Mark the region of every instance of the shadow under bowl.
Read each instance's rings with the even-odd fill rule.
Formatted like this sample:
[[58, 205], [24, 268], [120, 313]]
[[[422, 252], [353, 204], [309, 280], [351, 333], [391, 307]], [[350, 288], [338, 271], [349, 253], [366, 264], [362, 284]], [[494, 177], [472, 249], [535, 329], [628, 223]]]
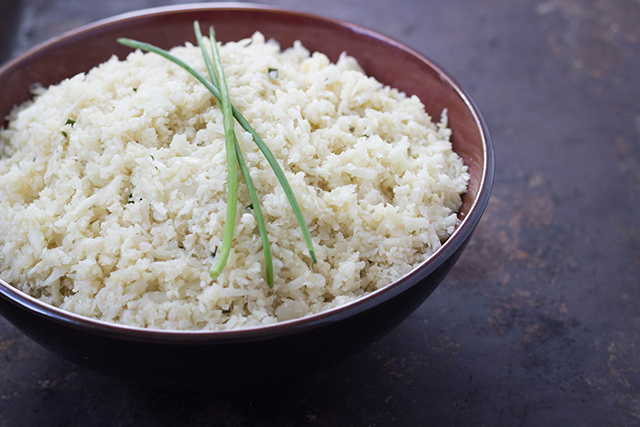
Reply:
[[167, 331], [133, 328], [85, 318], [42, 303], [0, 280], [0, 313], [22, 332], [46, 348], [82, 366], [114, 378], [142, 385], [221, 392], [262, 385], [313, 372], [363, 350], [392, 330], [423, 303], [454, 265], [468, 242], [488, 202], [494, 171], [493, 149], [487, 127], [476, 105], [451, 77], [431, 61], [409, 48], [380, 34], [342, 21], [265, 6], [222, 4], [218, 3], [149, 9], [104, 20], [72, 31], [34, 48], [0, 67], [0, 114], [6, 116], [14, 106], [31, 98], [30, 87], [36, 83], [48, 86], [98, 65], [114, 54], [123, 59], [131, 50], [116, 43], [116, 38], [125, 37], [151, 42], [166, 49], [194, 40], [191, 24], [198, 19], [204, 28], [214, 24], [219, 39], [223, 42], [250, 37], [256, 31], [277, 40], [284, 49], [299, 39], [308, 50], [324, 52], [334, 62], [344, 50], [357, 59], [367, 74], [410, 95], [418, 95], [431, 117], [439, 117], [443, 109], [447, 108], [454, 150], [463, 158], [471, 177], [459, 216], [459, 225], [453, 234], [435, 254], [410, 273], [388, 286], [344, 306], [304, 318], [251, 329], [224, 331]]

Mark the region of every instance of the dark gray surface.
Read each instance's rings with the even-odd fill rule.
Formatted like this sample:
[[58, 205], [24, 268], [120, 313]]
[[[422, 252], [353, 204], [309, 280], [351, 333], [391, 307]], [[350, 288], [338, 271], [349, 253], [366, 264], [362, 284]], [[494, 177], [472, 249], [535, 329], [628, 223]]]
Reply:
[[[344, 19], [385, 33], [429, 56], [455, 76], [477, 101], [491, 129], [498, 158], [493, 198], [472, 242], [450, 276], [427, 302], [394, 332], [364, 352], [329, 369], [275, 389], [220, 395], [202, 395], [150, 390], [115, 382], [84, 370], [45, 351], [0, 318], [0, 426], [159, 426], [190, 425], [251, 426], [461, 426], [640, 426], [640, 148], [640, 3], [636, 0], [464, 1], [460, 0], [408, 1], [279, 0], [268, 3]], [[100, 1], [27, 0], [0, 4], [0, 8], [23, 6], [17, 34], [9, 41], [14, 55], [41, 41], [78, 26], [117, 13], [169, 3], [150, 0]]]

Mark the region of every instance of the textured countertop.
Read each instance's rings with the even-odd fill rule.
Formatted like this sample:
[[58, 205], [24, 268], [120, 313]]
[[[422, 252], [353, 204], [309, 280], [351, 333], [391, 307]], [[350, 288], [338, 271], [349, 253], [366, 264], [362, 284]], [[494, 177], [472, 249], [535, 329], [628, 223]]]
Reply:
[[[479, 105], [492, 132], [498, 162], [492, 198], [467, 251], [437, 291], [397, 329], [364, 352], [323, 371], [276, 389], [213, 395], [158, 391], [120, 383], [77, 367], [41, 348], [0, 318], [0, 426], [315, 426], [640, 426], [640, 24], [640, 2], [633, 0], [474, 1], [470, 0], [397, 1], [385, 0], [278, 0], [267, 3], [344, 19], [386, 34], [429, 56], [458, 79]], [[106, 1], [36, 0], [0, 0], [0, 62], [46, 39], [95, 20], [131, 10], [176, 3], [151, 0]]]

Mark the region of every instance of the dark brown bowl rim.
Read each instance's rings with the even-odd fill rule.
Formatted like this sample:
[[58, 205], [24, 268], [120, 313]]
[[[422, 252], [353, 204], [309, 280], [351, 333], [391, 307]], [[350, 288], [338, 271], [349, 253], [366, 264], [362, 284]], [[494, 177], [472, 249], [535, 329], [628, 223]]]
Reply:
[[403, 44], [384, 35], [349, 22], [324, 16], [277, 7], [244, 3], [223, 2], [189, 4], [155, 7], [121, 14], [85, 25], [39, 44], [1, 66], [0, 74], [41, 51], [85, 33], [128, 20], [136, 18], [169, 14], [184, 11], [234, 10], [257, 11], [293, 15], [315, 21], [321, 21], [348, 28], [353, 31], [379, 40], [402, 50], [419, 59], [433, 69], [462, 99], [474, 117], [483, 141], [484, 160], [478, 193], [467, 215], [461, 221], [447, 241], [431, 256], [408, 274], [384, 287], [343, 305], [301, 318], [269, 324], [229, 330], [169, 330], [137, 327], [117, 324], [86, 317], [49, 305], [19, 290], [0, 279], [0, 297], [37, 315], [72, 328], [100, 335], [132, 341], [183, 344], [195, 344], [207, 342], [240, 342], [266, 340], [310, 330], [351, 317], [396, 296], [426, 277], [451, 256], [467, 241], [484, 212], [490, 196], [495, 168], [493, 146], [488, 127], [478, 107], [465, 90], [446, 72], [431, 60]]

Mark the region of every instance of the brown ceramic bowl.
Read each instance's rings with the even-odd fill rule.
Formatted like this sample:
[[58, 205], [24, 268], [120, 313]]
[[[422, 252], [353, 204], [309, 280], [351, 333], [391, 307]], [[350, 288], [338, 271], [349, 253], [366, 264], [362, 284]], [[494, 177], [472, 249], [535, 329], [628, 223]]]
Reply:
[[223, 391], [260, 385], [312, 372], [364, 349], [393, 329], [424, 302], [454, 265], [470, 238], [488, 202], [493, 178], [493, 151], [488, 130], [475, 104], [450, 76], [432, 62], [409, 48], [380, 34], [342, 21], [265, 6], [217, 4], [202, 4], [182, 7], [167, 7], [132, 13], [101, 21], [63, 35], [34, 48], [0, 68], [0, 114], [5, 117], [13, 106], [30, 98], [30, 85], [40, 83], [46, 86], [94, 67], [114, 54], [124, 58], [131, 50], [116, 43], [118, 36], [152, 42], [166, 49], [193, 40], [192, 24], [197, 18], [204, 27], [214, 24], [222, 42], [248, 37], [257, 30], [286, 47], [299, 39], [309, 50], [325, 52], [334, 62], [343, 50], [355, 57], [368, 74], [407, 93], [419, 96], [432, 116], [439, 117], [445, 107], [448, 111], [454, 150], [461, 155], [469, 169], [471, 180], [459, 214], [460, 224], [450, 238], [434, 255], [405, 277], [355, 302], [309, 317], [251, 329], [213, 332], [144, 330], [97, 321], [66, 312], [38, 301], [0, 280], [0, 313], [21, 331], [48, 349], [87, 368], [126, 381], [154, 386]]

